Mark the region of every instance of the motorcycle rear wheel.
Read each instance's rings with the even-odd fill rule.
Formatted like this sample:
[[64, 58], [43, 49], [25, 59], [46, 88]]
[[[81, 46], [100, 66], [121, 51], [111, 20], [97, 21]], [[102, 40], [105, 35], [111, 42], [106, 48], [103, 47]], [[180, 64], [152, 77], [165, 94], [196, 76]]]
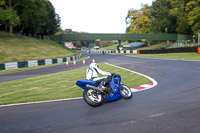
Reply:
[[101, 92], [98, 92], [94, 90], [90, 89], [86, 89], [85, 91], [84, 89], [83, 96], [83, 97], [86, 103], [91, 106], [94, 107], [101, 106], [104, 102], [104, 98]]
[[132, 93], [129, 87], [126, 86], [122, 84], [120, 89], [120, 93], [124, 99], [128, 99], [132, 98]]

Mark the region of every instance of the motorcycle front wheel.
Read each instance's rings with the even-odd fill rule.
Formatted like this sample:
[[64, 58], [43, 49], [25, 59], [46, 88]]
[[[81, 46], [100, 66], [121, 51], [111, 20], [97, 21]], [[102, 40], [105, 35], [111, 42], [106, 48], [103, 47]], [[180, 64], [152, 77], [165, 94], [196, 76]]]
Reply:
[[121, 87], [120, 92], [122, 96], [124, 99], [128, 99], [132, 98], [132, 93], [129, 87], [126, 86], [122, 84]]
[[99, 92], [95, 90], [90, 89], [86, 89], [85, 91], [84, 89], [83, 96], [83, 97], [86, 103], [89, 105], [93, 107], [96, 107], [102, 105], [104, 102], [104, 98], [101, 92]]

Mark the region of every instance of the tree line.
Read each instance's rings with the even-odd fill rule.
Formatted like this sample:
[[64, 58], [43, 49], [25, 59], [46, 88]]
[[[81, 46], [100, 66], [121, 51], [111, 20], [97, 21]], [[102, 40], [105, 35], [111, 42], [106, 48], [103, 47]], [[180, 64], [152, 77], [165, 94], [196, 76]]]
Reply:
[[40, 35], [46, 35], [55, 34], [60, 28], [60, 18], [58, 14], [56, 14], [55, 10], [52, 4], [49, 0], [0, 0], [0, 30], [9, 31], [11, 35], [13, 32], [20, 32], [20, 31], [27, 35], [33, 36]]
[[142, 8], [140, 10], [132, 9], [129, 10], [126, 18], [126, 22], [127, 26], [126, 33], [169, 33], [195, 35], [199, 32], [200, 32], [200, 0], [155, 0], [152, 4], [151, 6], [146, 5], [142, 5]]

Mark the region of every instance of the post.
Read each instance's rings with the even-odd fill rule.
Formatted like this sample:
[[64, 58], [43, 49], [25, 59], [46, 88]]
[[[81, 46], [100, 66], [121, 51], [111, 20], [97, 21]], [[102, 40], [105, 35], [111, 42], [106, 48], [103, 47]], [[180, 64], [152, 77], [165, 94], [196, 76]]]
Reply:
[[148, 41], [148, 47], [150, 47], [150, 41]]
[[200, 45], [200, 32], [198, 32], [198, 45]]
[[100, 48], [100, 43], [101, 39], [96, 39], [95, 43], [97, 47], [98, 45]]
[[169, 46], [169, 40], [167, 40], [167, 46]]
[[[9, 26], [10, 30], [10, 35], [12, 35], [13, 31], [13, 27], [11, 26]], [[9, 0], [9, 8], [12, 9], [12, 2], [13, 1]], [[13, 26], [13, 21], [12, 24]]]
[[121, 48], [121, 40], [118, 40], [119, 45]]
[[193, 34], [193, 44], [195, 44], [195, 36]]
[[197, 53], [200, 54], [200, 47], [197, 47]]
[[121, 50], [121, 40], [118, 40], [119, 45], [117, 46], [117, 50]]

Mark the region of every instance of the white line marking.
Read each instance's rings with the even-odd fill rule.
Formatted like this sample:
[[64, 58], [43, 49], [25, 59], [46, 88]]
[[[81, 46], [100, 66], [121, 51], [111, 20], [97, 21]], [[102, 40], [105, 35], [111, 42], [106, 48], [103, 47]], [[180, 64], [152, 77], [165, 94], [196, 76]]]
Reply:
[[132, 88], [131, 88], [130, 87], [132, 93], [133, 92], [137, 92], [140, 91]]
[[[152, 81], [153, 85], [141, 90], [137, 90], [137, 92], [149, 89], [154, 87], [158, 84], [157, 81], [152, 78], [148, 76], [135, 71], [130, 70], [122, 67], [111, 64], [104, 62], [106, 64], [116, 67], [129, 71], [137, 74], [145, 77]], [[132, 89], [132, 92], [136, 92], [136, 91]]]
[[144, 88], [149, 87], [152, 85], [150, 85], [145, 84], [138, 87], [146, 87]]
[[37, 104], [38, 103], [47, 103], [54, 102], [67, 101], [81, 99], [84, 97], [78, 97], [76, 98], [71, 98], [65, 99], [51, 100], [45, 101], [31, 102], [24, 103], [10, 104], [4, 105], [0, 105], [0, 108], [3, 107], [15, 106], [22, 105]]
[[157, 114], [147, 116], [149, 117], [158, 117], [164, 115], [166, 113], [159, 113]]

